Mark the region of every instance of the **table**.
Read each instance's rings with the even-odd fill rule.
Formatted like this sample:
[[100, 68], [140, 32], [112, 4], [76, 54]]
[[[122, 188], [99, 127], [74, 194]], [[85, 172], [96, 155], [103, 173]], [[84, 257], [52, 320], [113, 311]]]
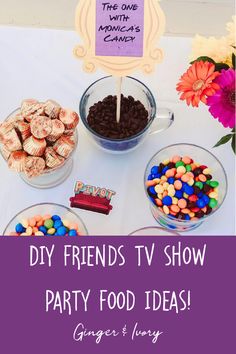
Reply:
[[[190, 108], [184, 103], [179, 101], [175, 88], [177, 82], [181, 74], [186, 70], [191, 47], [191, 38], [163, 37], [161, 41], [161, 46], [165, 52], [165, 59], [156, 69], [155, 73], [150, 76], [145, 76], [139, 73], [133, 75], [144, 82], [153, 92], [157, 100], [158, 106], [171, 108], [175, 114], [175, 122], [169, 130], [149, 137], [142, 147], [130, 153], [123, 155], [112, 155], [99, 150], [89, 140], [81, 122], [79, 126], [79, 145], [76, 153], [72, 175], [61, 185], [49, 190], [39, 190], [29, 187], [14, 173], [9, 171], [4, 160], [0, 159], [1, 182], [0, 187], [0, 232], [2, 232], [6, 224], [17, 212], [30, 205], [40, 202], [55, 202], [69, 206], [69, 197], [73, 195], [75, 181], [80, 180], [93, 185], [109, 188], [117, 192], [112, 202], [114, 208], [109, 216], [103, 215], [81, 210], [74, 209], [84, 221], [91, 235], [126, 235], [141, 227], [157, 225], [150, 212], [143, 188], [143, 176], [146, 164], [153, 154], [168, 144], [183, 142], [193, 143], [203, 146], [211, 151], [222, 161], [228, 177], [229, 187], [226, 199], [220, 210], [196, 230], [192, 231], [192, 235], [235, 235], [235, 159], [230, 146], [223, 146], [216, 149], [211, 149], [218, 139], [227, 132], [218, 122], [211, 117], [204, 105], [197, 109]], [[72, 31], [7, 27], [1, 26], [0, 31], [0, 45], [1, 49], [0, 64], [0, 115], [2, 120], [20, 104], [21, 100], [32, 97], [43, 101], [52, 98], [59, 102], [63, 106], [71, 108], [77, 111], [81, 95], [88, 85], [105, 74], [99, 71], [92, 75], [82, 72], [82, 63], [73, 58], [72, 51], [74, 47], [80, 40], [77, 34]]]

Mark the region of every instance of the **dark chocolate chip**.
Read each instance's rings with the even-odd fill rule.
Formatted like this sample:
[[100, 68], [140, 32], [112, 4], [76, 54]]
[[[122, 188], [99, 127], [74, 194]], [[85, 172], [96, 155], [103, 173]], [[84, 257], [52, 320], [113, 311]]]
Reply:
[[130, 137], [135, 135], [144, 130], [148, 123], [148, 112], [140, 101], [136, 101], [132, 96], [125, 97], [121, 94], [121, 114], [119, 123], [116, 122], [116, 104], [117, 100], [116, 96], [109, 95], [102, 100], [96, 103], [90, 107], [88, 116], [87, 121], [92, 130], [105, 137], [115, 139], [122, 139]]
[[194, 202], [190, 202], [192, 201], [188, 202], [187, 206], [190, 210], [191, 209], [196, 207], [196, 203]]
[[203, 191], [207, 194], [210, 192], [212, 188], [207, 184], [204, 184], [203, 189]]
[[159, 165], [158, 172], [161, 173], [165, 166], [163, 163], [160, 163]]
[[212, 208], [208, 206], [206, 206], [207, 211], [206, 209], [206, 215], [208, 215], [212, 212]]
[[193, 187], [194, 189], [194, 194], [197, 195], [201, 192], [201, 189], [199, 187], [195, 186]]
[[211, 180], [212, 179], [212, 175], [209, 174], [207, 175], [204, 176], [208, 179], [206, 180]]
[[173, 162], [169, 162], [171, 163], [167, 163], [169, 164], [167, 165], [169, 168], [170, 169], [175, 168], [175, 164]]
[[180, 212], [181, 213], [179, 213], [177, 218], [180, 220], [185, 220], [185, 214]]
[[195, 177], [201, 174], [202, 174], [202, 170], [199, 166], [198, 168], [194, 169], [193, 173]]
[[199, 211], [194, 215], [198, 218], [200, 218], [204, 217], [205, 213], [201, 210]]

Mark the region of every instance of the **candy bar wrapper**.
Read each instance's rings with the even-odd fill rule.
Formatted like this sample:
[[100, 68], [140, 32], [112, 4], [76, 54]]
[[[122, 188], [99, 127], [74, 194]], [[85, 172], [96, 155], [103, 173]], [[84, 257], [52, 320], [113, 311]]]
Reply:
[[27, 157], [27, 153], [24, 151], [16, 151], [12, 152], [8, 160], [8, 164], [9, 168], [17, 172], [23, 172], [24, 168], [25, 160]]
[[61, 111], [61, 106], [56, 102], [52, 100], [49, 100], [44, 103], [45, 114], [48, 116], [52, 119], [57, 119], [59, 117], [60, 109]]
[[63, 134], [65, 130], [64, 124], [59, 120], [58, 119], [54, 119], [53, 121], [52, 119], [52, 130], [50, 134], [50, 135], [47, 136], [47, 140], [50, 142], [56, 142]]
[[67, 130], [75, 129], [79, 122], [79, 117], [77, 113], [71, 110], [62, 108], [59, 115], [59, 118], [62, 122]]
[[54, 145], [53, 148], [59, 155], [67, 159], [72, 152], [74, 148], [75, 144], [71, 138], [66, 136], [62, 135], [57, 141]]
[[7, 122], [0, 123], [0, 142], [2, 143], [4, 142], [4, 138], [5, 134], [9, 133], [13, 128], [14, 130], [14, 123], [11, 121], [5, 121]]
[[25, 119], [29, 122], [36, 116], [38, 116], [43, 115], [44, 111], [44, 105], [36, 100], [32, 99], [27, 99], [22, 102], [21, 109], [21, 113], [24, 118]]
[[28, 178], [31, 178], [39, 176], [42, 174], [43, 174], [45, 167], [46, 167], [45, 162], [43, 158], [39, 157], [28, 156], [25, 160], [24, 163], [24, 171]]
[[18, 136], [15, 129], [13, 129], [6, 134], [4, 136], [3, 144], [5, 145], [6, 149], [7, 149], [12, 152], [13, 151], [17, 151], [22, 149], [22, 145]]
[[3, 157], [5, 160], [8, 160], [9, 156], [10, 158], [11, 153], [12, 152], [8, 150], [4, 145], [0, 145], [0, 149]]
[[23, 121], [20, 120], [15, 122], [15, 127], [20, 134], [23, 141], [24, 141], [29, 137], [31, 136], [30, 126], [29, 123], [27, 123]]
[[32, 136], [29, 137], [29, 138], [24, 141], [23, 146], [24, 150], [30, 155], [39, 157], [43, 155], [45, 151], [46, 147], [46, 140], [44, 139], [39, 139], [35, 138]]
[[54, 169], [58, 167], [64, 163], [65, 159], [56, 153], [52, 147], [48, 147], [47, 149], [46, 147], [45, 154], [46, 166], [52, 169]]
[[46, 116], [39, 116], [35, 117], [31, 120], [30, 125], [31, 132], [34, 137], [38, 139], [42, 139], [45, 138], [51, 134], [52, 130], [52, 122], [50, 118]]

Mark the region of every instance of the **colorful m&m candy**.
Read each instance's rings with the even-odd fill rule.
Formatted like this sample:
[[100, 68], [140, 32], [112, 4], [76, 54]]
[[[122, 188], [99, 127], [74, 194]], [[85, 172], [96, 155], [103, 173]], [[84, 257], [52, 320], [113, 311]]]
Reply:
[[78, 224], [69, 220], [64, 219], [57, 215], [46, 214], [45, 216], [37, 215], [23, 220], [15, 226], [15, 231], [11, 235], [18, 236], [80, 236]]
[[157, 206], [164, 214], [179, 220], [197, 220], [211, 213], [218, 205], [218, 190], [219, 182], [213, 179], [210, 168], [207, 166], [196, 163], [191, 157], [187, 156], [182, 157], [177, 155], [169, 159], [164, 161], [157, 166], [152, 167], [146, 182], [147, 192], [153, 204]]

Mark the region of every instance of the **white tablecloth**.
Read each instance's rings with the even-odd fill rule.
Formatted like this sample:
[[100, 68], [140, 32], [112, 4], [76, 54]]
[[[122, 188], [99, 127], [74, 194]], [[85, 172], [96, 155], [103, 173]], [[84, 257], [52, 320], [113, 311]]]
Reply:
[[[39, 202], [56, 202], [69, 206], [69, 197], [73, 195], [75, 181], [80, 180], [86, 183], [111, 189], [118, 193], [112, 200], [114, 208], [110, 215], [106, 216], [82, 210], [74, 209], [83, 219], [88, 229], [90, 234], [104, 235], [125, 235], [141, 227], [157, 225], [150, 212], [149, 204], [145, 196], [143, 185], [143, 176], [145, 167], [150, 157], [161, 148], [172, 143], [188, 142], [197, 144], [209, 149], [221, 160], [226, 170], [229, 183], [229, 190], [225, 201], [220, 210], [191, 234], [212, 235], [235, 235], [235, 160], [230, 146], [223, 146], [213, 150], [212, 147], [219, 138], [228, 132], [220, 124], [211, 117], [204, 105], [198, 109], [188, 108], [186, 104], [179, 101], [175, 88], [177, 82], [181, 74], [186, 70], [191, 46], [191, 38], [162, 37], [161, 45], [165, 52], [165, 59], [156, 69], [155, 73], [150, 76], [145, 76], [139, 73], [135, 75], [150, 87], [156, 97], [158, 106], [167, 106], [175, 112], [175, 122], [168, 131], [149, 137], [142, 147], [126, 155], [112, 155], [99, 150], [89, 140], [82, 124], [79, 125], [79, 145], [76, 153], [73, 171], [69, 178], [61, 185], [49, 190], [39, 190], [29, 187], [14, 173], [9, 171], [4, 161], [0, 158], [0, 233], [10, 218], [23, 208]], [[83, 92], [91, 82], [105, 75], [101, 71], [92, 75], [82, 72], [82, 63], [76, 60], [72, 54], [73, 48], [80, 40], [76, 33], [68, 31], [0, 27], [0, 120], [2, 120], [19, 105], [22, 99], [32, 97], [41, 100], [52, 98], [58, 101], [62, 106], [69, 107], [78, 111], [79, 100]]]

